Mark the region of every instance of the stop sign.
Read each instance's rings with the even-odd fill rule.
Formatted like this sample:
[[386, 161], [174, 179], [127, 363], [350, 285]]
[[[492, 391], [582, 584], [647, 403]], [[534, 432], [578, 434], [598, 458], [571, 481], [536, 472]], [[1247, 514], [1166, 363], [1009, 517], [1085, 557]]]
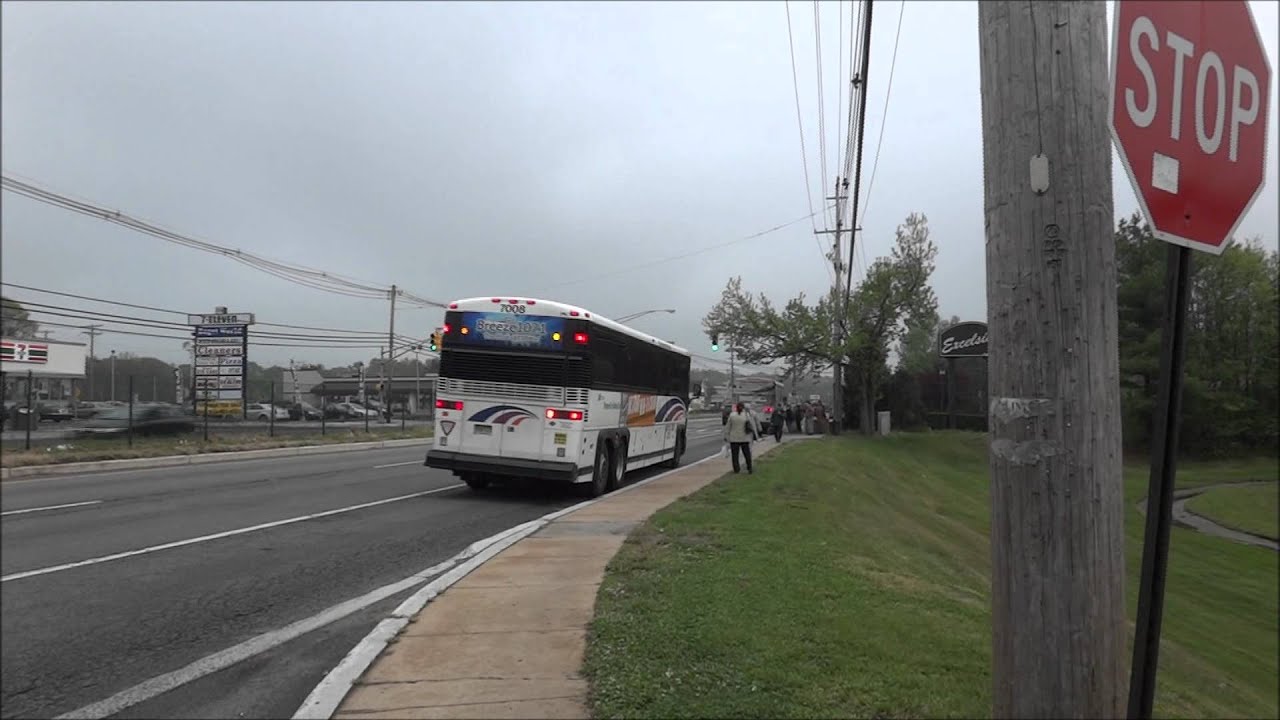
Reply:
[[1115, 4], [1110, 115], [1113, 138], [1148, 221], [1159, 239], [1216, 254], [1220, 253], [1263, 187], [1271, 69], [1251, 13], [1245, 0], [1211, 0], [1172, 2], [1152, 0], [1118, 0]]

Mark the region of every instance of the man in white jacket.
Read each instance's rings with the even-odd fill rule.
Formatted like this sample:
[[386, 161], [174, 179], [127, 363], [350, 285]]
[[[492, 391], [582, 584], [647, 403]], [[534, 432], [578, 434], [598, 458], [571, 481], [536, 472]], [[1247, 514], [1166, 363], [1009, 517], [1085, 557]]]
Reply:
[[751, 447], [752, 440], [759, 437], [758, 425], [754, 419], [747, 411], [743, 403], [737, 403], [734, 412], [729, 415], [725, 424], [724, 437], [730, 448], [734, 474], [740, 473], [739, 453], [744, 455], [748, 474], [753, 474]]

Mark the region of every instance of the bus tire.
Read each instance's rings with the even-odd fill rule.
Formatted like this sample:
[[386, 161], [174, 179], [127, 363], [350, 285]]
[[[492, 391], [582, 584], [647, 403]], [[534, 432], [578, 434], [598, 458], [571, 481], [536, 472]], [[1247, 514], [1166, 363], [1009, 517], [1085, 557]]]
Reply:
[[479, 491], [488, 487], [491, 479], [487, 476], [479, 473], [469, 473], [463, 476], [463, 480], [472, 491]]
[[674, 449], [674, 454], [672, 458], [663, 463], [663, 467], [671, 469], [678, 468], [683, 455], [685, 451], [686, 439], [685, 433], [683, 430], [678, 433]]
[[608, 445], [605, 441], [601, 440], [597, 442], [595, 458], [590, 482], [583, 484], [583, 490], [588, 497], [595, 498], [604, 495], [608, 490], [612, 475], [612, 469]]
[[622, 484], [626, 473], [628, 444], [626, 438], [618, 439], [613, 451], [612, 456], [610, 479], [607, 490], [612, 491], [618, 489]]

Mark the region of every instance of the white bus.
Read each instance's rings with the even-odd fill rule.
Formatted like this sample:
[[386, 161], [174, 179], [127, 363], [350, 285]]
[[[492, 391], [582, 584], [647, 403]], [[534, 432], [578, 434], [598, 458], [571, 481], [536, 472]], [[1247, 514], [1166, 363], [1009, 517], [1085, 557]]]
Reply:
[[450, 303], [446, 312], [436, 393], [435, 434], [425, 465], [452, 471], [474, 489], [484, 489], [493, 479], [518, 477], [577, 483], [593, 497], [617, 488], [626, 472], [660, 463], [676, 468], [685, 450], [690, 359], [688, 351], [575, 306], [537, 299], [510, 299], [506, 296], [465, 299]]

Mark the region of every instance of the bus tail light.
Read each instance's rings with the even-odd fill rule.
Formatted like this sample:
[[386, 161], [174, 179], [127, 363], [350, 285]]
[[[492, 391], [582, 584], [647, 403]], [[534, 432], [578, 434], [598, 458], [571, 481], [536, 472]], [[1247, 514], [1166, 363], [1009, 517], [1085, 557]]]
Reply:
[[447, 323], [446, 323], [442, 326], [442, 330], [444, 334], [448, 334], [451, 330], [451, 326]]
[[579, 332], [574, 334], [573, 338], [575, 343], [580, 344], [587, 344], [588, 340], [588, 334]]
[[440, 399], [435, 400], [435, 407], [438, 409], [461, 411], [464, 405], [462, 401], [448, 401]]
[[562, 420], [579, 421], [583, 420], [583, 412], [578, 410], [571, 410], [548, 408], [545, 414], [546, 418], [554, 420], [558, 419]]

